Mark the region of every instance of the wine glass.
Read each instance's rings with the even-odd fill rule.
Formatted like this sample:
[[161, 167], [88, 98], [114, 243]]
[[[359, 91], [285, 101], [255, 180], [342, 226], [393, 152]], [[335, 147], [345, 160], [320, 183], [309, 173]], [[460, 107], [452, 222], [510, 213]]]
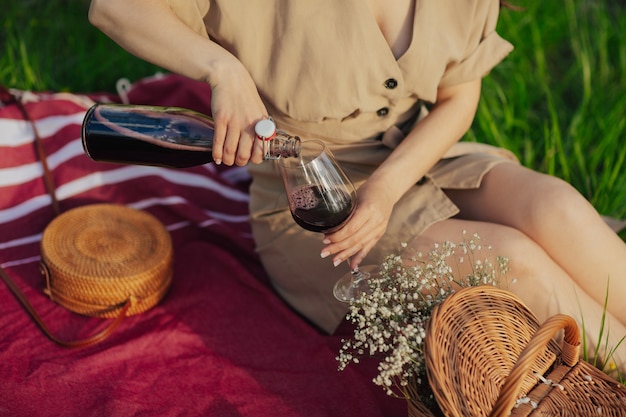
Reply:
[[[281, 171], [291, 213], [296, 223], [306, 230], [321, 233], [331, 233], [340, 229], [350, 218], [355, 210], [357, 202], [357, 194], [353, 184], [337, 163], [332, 153], [323, 142], [315, 140], [302, 141], [300, 157], [296, 158], [284, 158], [280, 160]], [[356, 268], [338, 280], [334, 287], [333, 294], [339, 301], [348, 302], [354, 299], [360, 292], [368, 290], [367, 280], [371, 274]]]

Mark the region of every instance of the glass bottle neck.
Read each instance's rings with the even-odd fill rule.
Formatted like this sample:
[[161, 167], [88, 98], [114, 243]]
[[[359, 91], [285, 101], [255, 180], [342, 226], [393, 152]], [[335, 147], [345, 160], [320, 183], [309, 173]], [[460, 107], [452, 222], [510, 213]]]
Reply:
[[265, 160], [276, 160], [282, 158], [297, 157], [300, 155], [301, 147], [301, 139], [297, 136], [290, 136], [285, 132], [277, 129], [275, 137], [270, 140], [264, 142], [264, 154]]

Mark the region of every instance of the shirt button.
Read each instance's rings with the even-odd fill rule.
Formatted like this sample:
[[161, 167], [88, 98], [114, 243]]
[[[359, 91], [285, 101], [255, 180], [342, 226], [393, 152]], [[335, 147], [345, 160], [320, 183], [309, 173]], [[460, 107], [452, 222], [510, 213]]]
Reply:
[[394, 89], [397, 87], [398, 83], [398, 82], [396, 79], [392, 78], [388, 79], [384, 82], [384, 84], [385, 88], [390, 89]]
[[382, 117], [386, 116], [389, 112], [389, 108], [388, 107], [384, 107], [379, 109], [376, 111], [377, 116]]

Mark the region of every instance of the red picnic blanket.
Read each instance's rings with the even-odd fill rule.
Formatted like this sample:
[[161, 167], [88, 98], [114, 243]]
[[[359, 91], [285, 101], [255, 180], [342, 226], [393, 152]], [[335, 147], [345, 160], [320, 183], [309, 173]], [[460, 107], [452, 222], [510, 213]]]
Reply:
[[[17, 91], [43, 141], [62, 210], [94, 203], [118, 203], [148, 212], [163, 222], [174, 242], [174, 278], [169, 292], [161, 303], [149, 311], [126, 319], [104, 343], [82, 349], [64, 349], [45, 337], [5, 285], [0, 282], [0, 416], [363, 416], [406, 416], [405, 400], [387, 397], [371, 380], [375, 371], [375, 361], [338, 372], [336, 358], [342, 334], [324, 335], [294, 312], [273, 291], [255, 252], [248, 221], [248, 176], [245, 168], [230, 168], [211, 165], [179, 170], [163, 168], [96, 163], [85, 157], [80, 140], [80, 127], [85, 112], [94, 100], [120, 101], [120, 96], [107, 94], [34, 93]], [[4, 97], [0, 105], [0, 265], [10, 274], [48, 326], [63, 340], [87, 337], [109, 324], [107, 320], [81, 316], [67, 311], [46, 297], [38, 268], [40, 235], [55, 215], [42, 179], [43, 171], [34, 146], [33, 126], [25, 120], [17, 105]], [[207, 86], [175, 75], [161, 75], [138, 81], [122, 96], [132, 103], [179, 106], [210, 113], [210, 92]]]

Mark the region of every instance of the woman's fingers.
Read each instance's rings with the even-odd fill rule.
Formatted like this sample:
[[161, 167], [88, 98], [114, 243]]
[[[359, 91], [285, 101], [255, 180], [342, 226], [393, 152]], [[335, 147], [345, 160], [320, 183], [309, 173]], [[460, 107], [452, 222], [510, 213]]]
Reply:
[[261, 141], [257, 140], [254, 129], [255, 125], [258, 121], [267, 117], [267, 112], [259, 96], [255, 86], [248, 73], [241, 65], [229, 66], [232, 70], [227, 75], [220, 78], [220, 82], [211, 86], [212, 90], [211, 104], [215, 127], [213, 146], [213, 159], [218, 164], [223, 163], [229, 166], [233, 165], [244, 166], [250, 162], [259, 163], [263, 161], [263, 147]]
[[222, 121], [218, 117], [214, 118], [215, 127], [212, 148], [212, 157], [215, 163], [218, 165], [222, 164], [224, 150], [224, 146], [226, 135], [227, 128], [226, 127], [226, 123]]
[[261, 140], [257, 139], [253, 129], [254, 123], [242, 130], [236, 123], [225, 125], [216, 121], [212, 153], [214, 161], [218, 165], [222, 163], [229, 166], [233, 165], [244, 166], [250, 162], [255, 163], [260, 163], [264, 161], [263, 144]]
[[350, 258], [351, 267], [358, 266], [384, 234], [386, 230], [393, 206], [384, 199], [377, 196], [381, 194], [370, 190], [365, 187], [361, 187], [357, 209], [353, 216], [342, 229], [334, 233], [326, 235], [324, 239], [325, 246], [322, 250], [321, 257], [327, 257], [333, 255], [333, 264], [336, 266]]
[[328, 249], [329, 255], [334, 254], [332, 261], [335, 267], [349, 259], [352, 267], [359, 265], [378, 241], [380, 237], [380, 233], [376, 230], [374, 230], [364, 236], [356, 235], [351, 239], [342, 242], [332, 249]]
[[[375, 220], [368, 217], [366, 221], [359, 221], [352, 224], [353, 219], [341, 230], [342, 234], [337, 233], [325, 236], [324, 243], [328, 244], [322, 250], [321, 256], [324, 258], [333, 255], [333, 264], [337, 266], [351, 257], [351, 266], [355, 266], [362, 262], [365, 257], [383, 235], [386, 229], [386, 221]], [[343, 229], [350, 228], [346, 230]]]

